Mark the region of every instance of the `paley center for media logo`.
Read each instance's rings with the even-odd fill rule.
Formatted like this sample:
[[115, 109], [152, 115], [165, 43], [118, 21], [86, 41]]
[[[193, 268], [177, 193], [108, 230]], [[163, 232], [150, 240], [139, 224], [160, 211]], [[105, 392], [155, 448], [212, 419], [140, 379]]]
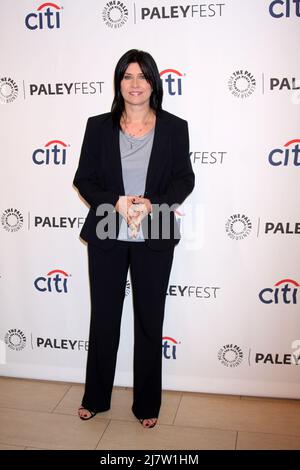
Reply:
[[0, 102], [4, 104], [8, 104], [13, 102], [18, 96], [18, 86], [16, 82], [10, 77], [4, 77], [0, 78]]
[[227, 221], [225, 225], [226, 232], [228, 236], [232, 239], [236, 240], [240, 240], [244, 239], [251, 233], [252, 229], [252, 223], [249, 217], [244, 214], [235, 214], [231, 216]]
[[[32, 215], [31, 212], [28, 212], [26, 218], [26, 222], [28, 230], [37, 229], [73, 229], [77, 228], [80, 229], [83, 225], [85, 221], [85, 217], [56, 216]], [[1, 225], [4, 230], [11, 233], [19, 231], [23, 227], [25, 218], [21, 212], [21, 211], [15, 208], [8, 208], [1, 214]]]
[[256, 88], [256, 80], [254, 76], [251, 72], [247, 70], [242, 69], [240, 70], [236, 70], [231, 76], [228, 82], [228, 87], [230, 91], [235, 97], [243, 99], [251, 96], [254, 92]]
[[269, 12], [272, 17], [276, 19], [288, 18], [293, 17], [300, 17], [300, 0], [274, 0], [270, 2], [269, 7]]
[[[240, 69], [233, 72], [228, 81], [228, 88], [232, 95], [242, 99], [250, 97], [256, 90], [258, 82], [253, 73], [248, 70]], [[264, 95], [266, 91], [271, 92], [296, 91], [300, 91], [300, 79], [293, 77], [280, 77], [271, 76], [267, 78], [266, 73], [262, 72], [260, 82], [260, 92]], [[293, 95], [296, 101], [297, 97], [298, 96]]]
[[[268, 364], [276, 366], [283, 366], [300, 365], [300, 339], [292, 341], [290, 350], [283, 353], [281, 352], [254, 350], [254, 348], [248, 348], [247, 353], [247, 358], [248, 366], [262, 365], [266, 365]], [[220, 348], [217, 354], [218, 359], [222, 365], [228, 368], [234, 368], [241, 365], [246, 355], [244, 350], [239, 345], [232, 343], [228, 343]]]
[[175, 360], [177, 359], [177, 348], [178, 344], [182, 344], [176, 340], [172, 337], [164, 336], [162, 339], [162, 350], [163, 358], [170, 360], [170, 359]]
[[49, 29], [47, 30], [60, 29], [61, 27], [61, 13], [63, 8], [56, 4], [52, 3], [46, 2], [37, 7], [35, 11], [28, 13], [25, 17], [25, 24], [26, 28], [32, 31], [38, 30]]
[[232, 343], [228, 343], [230, 344], [223, 345], [218, 352], [217, 356], [222, 365], [226, 367], [233, 368], [238, 366], [242, 363], [244, 356], [244, 354], [242, 350], [238, 345]]
[[125, 25], [128, 19], [129, 13], [127, 6], [123, 1], [117, 0], [111, 0], [107, 2], [102, 11], [102, 18], [106, 26], [112, 29], [118, 29]]
[[[103, 89], [104, 81], [93, 81], [71, 82], [45, 83], [27, 83], [23, 80], [23, 99], [27, 99], [28, 97], [53, 96], [70, 96], [103, 94]], [[8, 77], [0, 78], [0, 99], [1, 103], [8, 104], [14, 101], [18, 95], [18, 86], [12, 78]]]
[[[43, 83], [28, 83], [23, 80], [23, 98], [25, 101], [29, 97], [52, 96], [62, 96], [101, 95], [103, 92], [104, 81], [85, 81], [71, 82]], [[19, 91], [18, 85], [16, 83], [12, 78], [8, 77], [0, 78], [0, 102], [6, 104], [13, 102], [18, 97]]]
[[200, 4], [195, 4], [175, 5], [163, 4], [166, 2], [161, 2], [151, 6], [149, 2], [134, 2], [118, 0], [111, 0], [106, 2], [101, 13], [102, 19], [106, 26], [112, 30], [116, 30], [124, 26], [130, 17], [134, 24], [155, 21], [163, 23], [173, 21], [184, 20], [188, 21], [203, 20], [207, 19], [211, 21], [214, 18], [222, 17], [226, 6], [226, 2], [220, 3], [203, 2]]
[[15, 208], [8, 208], [2, 213], [1, 218], [1, 222], [2, 228], [8, 232], [16, 232], [20, 230], [22, 228], [24, 220], [22, 213], [17, 209]]
[[45, 144], [43, 148], [39, 148], [33, 151], [32, 158], [33, 163], [37, 165], [47, 165], [51, 164], [58, 165], [65, 165], [67, 160], [67, 150], [70, 145], [65, 143], [61, 140], [51, 140]]
[[5, 344], [7, 345], [9, 349], [16, 351], [20, 351], [24, 349], [26, 345], [26, 337], [22, 330], [15, 328], [11, 328], [13, 329], [9, 329], [5, 335], [4, 340]]
[[50, 271], [44, 276], [40, 276], [35, 279], [34, 283], [34, 287], [40, 292], [45, 293], [45, 292], [52, 293], [68, 293], [68, 281], [72, 275], [65, 272], [65, 271], [59, 269], [55, 269]]
[[292, 139], [284, 144], [282, 148], [276, 148], [271, 151], [268, 156], [268, 160], [271, 165], [276, 167], [283, 166], [300, 166], [300, 152], [299, 147], [300, 139]]
[[292, 279], [283, 279], [277, 282], [276, 282], [274, 286], [265, 288], [260, 291], [258, 295], [261, 302], [265, 304], [297, 304], [297, 298], [299, 290], [300, 284], [296, 281]]

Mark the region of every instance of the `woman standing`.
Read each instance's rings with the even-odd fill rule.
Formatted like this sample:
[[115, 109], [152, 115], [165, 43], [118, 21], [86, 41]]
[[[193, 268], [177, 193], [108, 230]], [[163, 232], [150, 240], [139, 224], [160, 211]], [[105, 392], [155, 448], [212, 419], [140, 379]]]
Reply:
[[93, 117], [88, 119], [78, 168], [73, 183], [91, 207], [80, 235], [88, 243], [89, 272], [91, 296], [91, 319], [85, 390], [82, 405], [78, 411], [80, 418], [86, 420], [110, 408], [111, 397], [119, 342], [121, 318], [128, 270], [130, 266], [134, 312], [134, 382], [132, 411], [144, 427], [152, 427], [156, 424], [161, 402], [162, 332], [166, 292], [172, 265], [174, 248], [180, 237], [174, 211], [194, 188], [194, 176], [189, 157], [189, 143], [187, 122], [162, 110], [162, 85], [156, 63], [149, 53], [133, 49], [124, 54], [117, 63], [114, 78], [115, 95], [111, 112]]

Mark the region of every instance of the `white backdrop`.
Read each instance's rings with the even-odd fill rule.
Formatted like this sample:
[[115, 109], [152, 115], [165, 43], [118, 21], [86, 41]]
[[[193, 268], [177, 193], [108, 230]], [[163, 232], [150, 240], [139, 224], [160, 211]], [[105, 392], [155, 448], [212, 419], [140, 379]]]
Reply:
[[[300, 379], [299, 244], [300, 230], [299, 207], [299, 141], [300, 66], [296, 50], [300, 37], [300, 1], [226, 0], [221, 3], [162, 0], [132, 1], [68, 0], [45, 4], [30, 0], [16, 1], [0, 0], [1, 73], [0, 77], [1, 145], [0, 226], [1, 246], [0, 275], [1, 303], [0, 374], [9, 376], [84, 382], [90, 310], [86, 247], [78, 236], [88, 209], [72, 186], [87, 118], [111, 110], [113, 69], [120, 56], [130, 48], [149, 50], [157, 62], [164, 85], [164, 109], [189, 120], [191, 157], [196, 177], [196, 189], [178, 211], [183, 238], [176, 250], [167, 298], [163, 345], [163, 385], [165, 389], [300, 398]], [[130, 280], [128, 276], [115, 385], [132, 386], [132, 305]]]

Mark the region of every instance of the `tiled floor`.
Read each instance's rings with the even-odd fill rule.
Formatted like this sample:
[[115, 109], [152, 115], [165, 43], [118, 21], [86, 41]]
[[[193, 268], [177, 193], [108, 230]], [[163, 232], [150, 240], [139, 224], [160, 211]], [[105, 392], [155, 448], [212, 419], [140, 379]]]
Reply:
[[101, 449], [109, 450], [134, 449], [186, 450], [218, 449], [300, 449], [300, 400], [287, 400], [204, 394], [177, 392], [163, 392], [163, 402], [158, 425], [152, 429], [143, 429], [131, 413], [132, 389], [114, 388], [111, 410], [85, 422], [79, 419], [76, 415], [84, 387], [76, 384], [4, 378], [0, 380], [0, 450], [13, 449]]

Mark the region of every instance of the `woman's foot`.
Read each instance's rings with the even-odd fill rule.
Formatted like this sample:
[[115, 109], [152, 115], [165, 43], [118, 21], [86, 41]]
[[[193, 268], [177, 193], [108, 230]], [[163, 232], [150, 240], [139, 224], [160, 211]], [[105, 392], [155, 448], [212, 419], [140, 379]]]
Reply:
[[83, 420], [88, 420], [92, 418], [96, 415], [96, 412], [92, 411], [87, 409], [82, 406], [78, 408], [78, 416]]
[[153, 428], [157, 423], [157, 418], [152, 418], [148, 419], [139, 419], [139, 420], [141, 424], [144, 428]]

